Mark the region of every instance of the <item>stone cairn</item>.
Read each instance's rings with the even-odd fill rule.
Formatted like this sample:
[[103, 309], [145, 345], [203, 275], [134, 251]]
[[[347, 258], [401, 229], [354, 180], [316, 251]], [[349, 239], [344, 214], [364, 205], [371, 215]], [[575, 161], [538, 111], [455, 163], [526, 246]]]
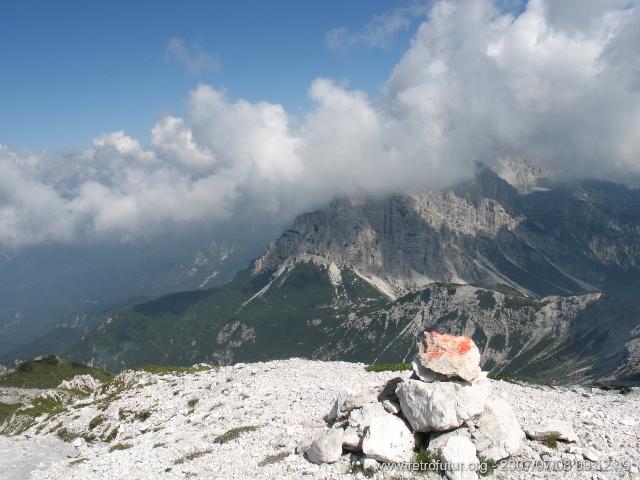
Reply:
[[363, 392], [341, 391], [326, 419], [333, 426], [305, 449], [308, 460], [314, 463], [332, 463], [339, 460], [344, 451], [352, 453], [356, 463], [366, 468], [376, 468], [379, 463], [409, 463], [414, 461], [417, 444], [426, 444], [431, 457], [450, 479], [477, 479], [479, 466], [483, 462], [495, 462], [519, 453], [523, 447], [525, 436], [510, 405], [501, 398], [491, 395], [491, 386], [486, 374], [479, 369], [480, 353], [471, 338], [427, 332], [418, 344], [418, 353], [413, 363], [413, 374], [411, 378], [398, 378], [373, 391]]

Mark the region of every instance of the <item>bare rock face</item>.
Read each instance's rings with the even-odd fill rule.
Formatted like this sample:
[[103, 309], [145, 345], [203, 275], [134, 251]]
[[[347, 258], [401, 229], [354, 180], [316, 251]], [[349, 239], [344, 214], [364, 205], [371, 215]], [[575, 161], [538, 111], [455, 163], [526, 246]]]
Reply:
[[552, 419], [540, 424], [532, 424], [524, 426], [524, 430], [528, 438], [536, 440], [542, 440], [546, 437], [553, 436], [562, 441], [569, 442], [578, 442], [578, 437], [573, 428], [568, 422]]
[[497, 461], [519, 453], [524, 446], [525, 434], [521, 428], [513, 410], [509, 403], [502, 399], [495, 397], [488, 401], [483, 412], [470, 428], [473, 436], [473, 441], [479, 457], [485, 460], [492, 460]]
[[388, 462], [392, 463], [407, 462], [411, 460], [415, 444], [414, 435], [406, 424], [401, 418], [385, 412], [373, 418], [366, 432], [362, 445], [362, 450], [364, 454], [381, 462]]
[[459, 427], [469, 419], [483, 412], [490, 392], [490, 385], [485, 375], [480, 375], [474, 383], [455, 381], [426, 383], [420, 380], [409, 380], [398, 385], [396, 392], [400, 402], [401, 410], [415, 431], [420, 432], [444, 431]]
[[319, 464], [326, 463], [333, 463], [339, 460], [342, 453], [342, 448], [344, 437], [344, 431], [340, 429], [331, 429], [316, 439], [306, 453], [309, 460], [313, 463]]
[[457, 336], [442, 334], [435, 332], [425, 332], [424, 338], [418, 345], [418, 352], [414, 367], [414, 372], [422, 381], [429, 382], [444, 379], [458, 379], [473, 382], [480, 374], [480, 352], [471, 338], [467, 336]]

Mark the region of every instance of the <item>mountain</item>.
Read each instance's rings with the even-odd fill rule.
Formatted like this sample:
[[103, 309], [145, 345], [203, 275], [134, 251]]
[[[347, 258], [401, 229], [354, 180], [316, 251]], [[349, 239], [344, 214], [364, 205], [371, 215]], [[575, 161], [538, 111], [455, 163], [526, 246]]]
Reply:
[[53, 327], [66, 332], [53, 336], [63, 338], [74, 336], [91, 327], [107, 313], [169, 292], [211, 287], [230, 280], [264, 249], [264, 245], [272, 238], [272, 227], [263, 227], [252, 233], [228, 231], [224, 237], [211, 229], [187, 234], [177, 232], [158, 238], [134, 241], [74, 243], [26, 247], [17, 251], [0, 250], [0, 361], [17, 348], [32, 344], [34, 350], [50, 351], [45, 344]]
[[640, 192], [607, 182], [552, 183], [543, 170], [504, 161], [492, 169], [480, 165], [476, 177], [448, 190], [379, 198], [342, 198], [315, 212], [301, 214], [277, 241], [232, 281], [212, 289], [171, 294], [106, 315], [95, 327], [84, 331], [78, 342], [67, 342], [57, 353], [98, 366], [118, 370], [144, 363], [189, 365], [202, 361], [224, 364], [295, 356], [369, 362], [396, 362], [406, 360], [420, 331], [431, 329], [472, 336], [482, 351], [484, 368], [525, 378], [579, 380], [640, 379], [640, 306], [634, 296], [640, 276]]
[[[529, 295], [569, 294], [590, 291], [629, 291], [640, 284], [640, 191], [607, 182], [588, 181], [570, 184], [549, 184], [543, 171], [532, 169], [525, 174], [510, 163], [501, 163], [495, 171], [481, 165], [475, 178], [443, 192], [430, 192], [384, 198], [353, 198], [336, 200], [324, 209], [299, 216], [291, 226], [255, 264], [256, 272], [274, 269], [288, 258], [305, 253], [321, 256], [341, 265], [349, 265], [394, 296], [436, 281], [490, 286], [503, 283]], [[505, 178], [514, 180], [516, 186], [510, 185]]]

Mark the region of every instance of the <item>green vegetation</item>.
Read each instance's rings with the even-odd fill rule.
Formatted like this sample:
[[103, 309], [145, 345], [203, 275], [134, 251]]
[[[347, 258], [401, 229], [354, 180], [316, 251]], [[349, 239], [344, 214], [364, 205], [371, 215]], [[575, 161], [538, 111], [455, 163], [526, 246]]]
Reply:
[[412, 365], [407, 363], [399, 363], [395, 364], [391, 363], [383, 363], [379, 364], [373, 364], [366, 367], [365, 370], [368, 372], [373, 372], [394, 371], [406, 371], [412, 369]]
[[608, 384], [604, 385], [599, 385], [598, 388], [599, 388], [606, 391], [616, 391], [621, 394], [625, 395], [631, 393], [632, 389], [628, 386], [619, 384]]
[[20, 406], [19, 404], [8, 404], [0, 402], [0, 425], [17, 410]]
[[480, 468], [478, 472], [479, 472], [480, 476], [487, 476], [492, 475], [495, 470], [499, 467], [499, 463], [494, 460], [490, 459], [486, 459], [488, 460], [484, 460], [480, 465]]
[[526, 308], [533, 308], [539, 310], [542, 305], [539, 301], [529, 298], [521, 296], [505, 296], [504, 301], [504, 307], [508, 309], [515, 310], [520, 310]]
[[546, 436], [542, 439], [542, 443], [548, 447], [553, 449], [557, 449], [557, 444], [559, 439], [557, 435], [553, 434], [551, 434]]
[[373, 478], [376, 472], [376, 468], [369, 467], [365, 468], [360, 464], [351, 464], [349, 471], [350, 474], [355, 475], [362, 474], [366, 478]]
[[197, 398], [193, 398], [188, 401], [188, 405], [190, 413], [193, 413], [195, 410], [196, 405], [199, 403], [199, 399]]
[[206, 449], [202, 450], [195, 450], [173, 461], [176, 465], [185, 463], [186, 461], [190, 461], [200, 457], [204, 456], [213, 452], [213, 449]]
[[285, 451], [276, 454], [272, 454], [267, 456], [262, 460], [258, 463], [258, 466], [263, 467], [267, 465], [274, 464], [279, 462], [283, 460], [290, 455], [289, 454], [289, 453]]
[[433, 458], [430, 451], [428, 450], [426, 446], [422, 446], [416, 453], [414, 458], [414, 462], [420, 465], [419, 472], [424, 473], [428, 471], [432, 471], [434, 469], [430, 467], [434, 462]]
[[479, 308], [483, 310], [491, 310], [496, 307], [496, 303], [495, 298], [492, 291], [487, 290], [476, 290], [476, 297], [479, 302]]
[[92, 430], [104, 422], [105, 418], [103, 415], [98, 415], [91, 420], [89, 424], [89, 429]]
[[109, 434], [105, 439], [105, 442], [110, 443], [115, 439], [118, 433], [119, 428], [117, 427], [115, 427]]
[[133, 445], [129, 443], [117, 443], [112, 446], [109, 451], [111, 452], [115, 451], [119, 451], [129, 449], [133, 447]]
[[215, 443], [222, 444], [227, 443], [238, 438], [245, 433], [254, 431], [258, 429], [258, 426], [242, 426], [233, 428], [222, 434], [216, 437], [214, 440]]
[[19, 410], [20, 415], [26, 415], [35, 418], [43, 414], [52, 416], [67, 409], [65, 403], [58, 399], [53, 397], [41, 398], [43, 397], [38, 397], [33, 399], [31, 404]]
[[149, 410], [142, 410], [144, 411], [137, 412], [134, 417], [136, 420], [141, 421], [145, 421], [151, 416], [152, 412]]
[[501, 283], [500, 283], [488, 288], [490, 288], [505, 295], [514, 296], [524, 297], [525, 295], [520, 291], [508, 285]]
[[43, 389], [56, 387], [64, 380], [69, 380], [78, 375], [90, 375], [100, 382], [108, 382], [113, 376], [111, 373], [79, 363], [71, 363], [61, 359], [56, 356], [48, 356], [37, 360], [33, 360], [21, 363], [15, 371], [0, 377], [0, 387], [35, 388]]
[[493, 372], [489, 372], [487, 375], [488, 378], [494, 380], [498, 381], [502, 381], [518, 385], [521, 382], [519, 382], [515, 379], [512, 377], [502, 374]]

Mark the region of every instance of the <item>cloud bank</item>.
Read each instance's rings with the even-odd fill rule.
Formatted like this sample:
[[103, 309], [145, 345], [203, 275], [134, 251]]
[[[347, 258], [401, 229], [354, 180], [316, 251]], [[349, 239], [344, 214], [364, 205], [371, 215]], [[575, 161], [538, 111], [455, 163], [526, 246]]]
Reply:
[[447, 186], [471, 174], [475, 160], [490, 162], [501, 156], [514, 156], [537, 162], [566, 177], [588, 176], [637, 182], [640, 175], [640, 9], [637, 1], [568, 0], [561, 2], [531, 0], [518, 16], [504, 12], [490, 0], [434, 2], [409, 47], [386, 81], [381, 98], [371, 99], [366, 94], [321, 77], [308, 86], [313, 106], [302, 118], [294, 118], [279, 104], [236, 100], [212, 86], [200, 85], [190, 93], [183, 117], [166, 116], [152, 128], [146, 145], [120, 131], [99, 136], [88, 151], [27, 155], [0, 148], [0, 244], [12, 246], [93, 238], [131, 239], [198, 224], [270, 217], [281, 220], [340, 195], [399, 192]]

